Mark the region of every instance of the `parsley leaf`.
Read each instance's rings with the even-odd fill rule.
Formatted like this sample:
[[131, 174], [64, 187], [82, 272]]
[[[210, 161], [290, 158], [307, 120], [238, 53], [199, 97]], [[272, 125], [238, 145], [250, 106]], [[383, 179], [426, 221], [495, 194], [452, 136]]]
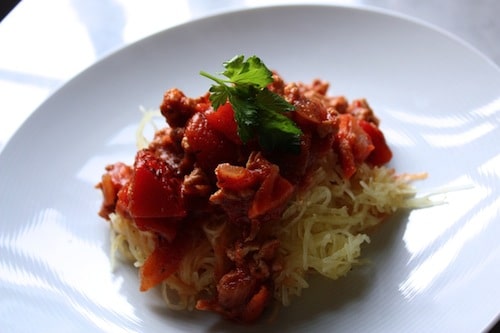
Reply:
[[254, 56], [248, 58], [247, 61], [244, 61], [244, 55], [236, 56], [232, 59], [223, 63], [223, 64], [226, 69], [222, 74], [230, 79], [231, 83], [238, 84], [246, 84], [253, 85], [259, 88], [263, 88], [273, 81], [272, 78], [272, 73], [262, 62], [258, 57]]
[[260, 116], [261, 119], [258, 130], [259, 134], [258, 139], [261, 146], [265, 151], [285, 150], [296, 155], [300, 153], [300, 140], [301, 130], [288, 118], [284, 114], [273, 112], [267, 109], [262, 109]]
[[215, 110], [219, 108], [222, 105], [226, 103], [229, 97], [230, 93], [229, 89], [228, 88], [225, 84], [221, 85], [212, 85], [212, 86], [209, 90], [211, 94], [210, 93], [210, 98], [212, 105]]
[[234, 111], [235, 117], [236, 122], [238, 126], [238, 134], [243, 143], [246, 143], [250, 140], [255, 136], [255, 125], [258, 121], [258, 109], [254, 103], [249, 103], [248, 99], [245, 98], [245, 96], [236, 95], [232, 95], [229, 97], [229, 101]]
[[256, 102], [259, 108], [267, 110], [271, 112], [283, 112], [294, 111], [294, 106], [287, 102], [282, 96], [272, 92], [268, 88], [264, 88], [257, 93], [256, 98]]
[[294, 106], [286, 101], [283, 97], [269, 90], [266, 86], [273, 82], [272, 73], [257, 56], [252, 56], [245, 60], [243, 54], [223, 63], [225, 71], [221, 73], [226, 79], [219, 78], [201, 70], [200, 74], [216, 82], [210, 87], [210, 100], [215, 111], [222, 105], [229, 102], [233, 108], [240, 138], [244, 144], [253, 139], [257, 139], [263, 150], [270, 151], [279, 150], [299, 154], [300, 150], [300, 136], [302, 132], [293, 121], [283, 114], [294, 110]]

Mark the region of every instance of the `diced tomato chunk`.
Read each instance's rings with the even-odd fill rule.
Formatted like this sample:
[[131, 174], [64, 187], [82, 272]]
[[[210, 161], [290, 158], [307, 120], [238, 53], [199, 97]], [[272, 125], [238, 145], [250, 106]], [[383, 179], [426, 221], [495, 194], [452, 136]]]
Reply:
[[386, 142], [383, 132], [377, 127], [373, 124], [364, 120], [360, 120], [360, 125], [367, 134], [369, 135], [374, 146], [374, 150], [371, 152], [367, 158], [367, 162], [371, 164], [376, 166], [380, 166], [385, 164], [389, 162], [392, 158], [392, 152]]
[[349, 179], [353, 176], [357, 169], [357, 168], [353, 153], [348, 141], [343, 140], [338, 142], [338, 146], [337, 147], [339, 154], [340, 163], [345, 177]]
[[286, 203], [291, 197], [295, 187], [288, 181], [280, 175], [278, 166], [271, 163], [263, 158], [258, 157], [249, 167], [253, 170], [256, 168], [263, 178], [261, 185], [256, 192], [253, 200], [248, 212], [248, 217], [251, 219], [257, 218], [266, 214], [272, 218], [275, 212], [276, 213], [280, 214]]
[[117, 195], [116, 212], [121, 215], [124, 216], [130, 217], [130, 214], [128, 210], [129, 202], [129, 198], [130, 180], [126, 185], [121, 188]]
[[233, 109], [230, 103], [226, 103], [218, 108], [216, 111], [212, 110], [205, 113], [209, 126], [214, 129], [221, 133], [228, 139], [237, 145], [241, 145], [242, 143], [237, 131], [237, 124], [235, 120], [234, 113]]
[[233, 191], [246, 190], [253, 187], [257, 183], [259, 179], [251, 171], [244, 167], [240, 166], [236, 166], [226, 163], [222, 163], [224, 164], [219, 164], [215, 170], [215, 173], [217, 177], [217, 187], [227, 189]]
[[278, 210], [280, 214], [283, 208], [284, 209], [286, 203], [292, 195], [295, 187], [289, 182], [278, 174], [273, 172], [264, 181], [259, 189], [256, 193], [253, 201], [248, 213], [249, 218], [253, 219], [266, 214], [272, 215], [273, 211]]
[[186, 253], [188, 252], [193, 242], [192, 235], [183, 230], [179, 234], [172, 242], [159, 241], [154, 250], [149, 256], [139, 270], [141, 281], [140, 290], [145, 291], [157, 285], [166, 279], [178, 269], [181, 262]]
[[356, 171], [359, 164], [365, 161], [374, 148], [371, 138], [363, 129], [359, 124], [359, 120], [350, 114], [340, 114], [338, 117], [338, 131], [336, 134], [334, 142], [334, 147], [338, 153], [343, 172], [346, 178], [351, 178]]
[[129, 181], [133, 173], [133, 169], [121, 162], [106, 166], [106, 172], [102, 175], [101, 182], [96, 187], [101, 189], [103, 196], [103, 200], [99, 215], [105, 219], [109, 219], [109, 214], [115, 211], [119, 192]]
[[151, 152], [147, 150], [142, 150], [138, 152], [134, 166], [134, 175], [131, 180], [128, 196], [129, 203], [128, 208], [130, 215], [134, 218], [184, 217], [186, 214], [181, 195], [181, 180], [174, 177], [165, 161], [157, 157]]
[[226, 138], [223, 134], [208, 126], [208, 121], [206, 115], [203, 113], [196, 113], [188, 122], [185, 131], [185, 137], [187, 145], [186, 150], [196, 156], [196, 164], [208, 174], [213, 174], [213, 171], [217, 165], [221, 163], [234, 161], [238, 157], [235, 153], [238, 149], [234, 143]]
[[270, 291], [266, 286], [262, 285], [257, 293], [255, 293], [247, 304], [242, 312], [242, 321], [246, 323], [251, 323], [256, 321], [262, 314], [265, 308], [268, 304], [272, 296]]

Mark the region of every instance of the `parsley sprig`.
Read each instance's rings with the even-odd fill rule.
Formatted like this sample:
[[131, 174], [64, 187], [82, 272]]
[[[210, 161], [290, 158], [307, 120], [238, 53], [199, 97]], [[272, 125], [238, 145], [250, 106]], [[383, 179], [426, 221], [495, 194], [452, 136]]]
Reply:
[[260, 145], [265, 151], [273, 151], [277, 150], [295, 153], [300, 153], [300, 136], [302, 132], [292, 120], [285, 115], [286, 112], [294, 111], [294, 106], [286, 101], [283, 97], [271, 91], [266, 86], [273, 81], [272, 73], [257, 56], [252, 56], [245, 60], [243, 54], [223, 63], [225, 71], [221, 73], [227, 79], [219, 78], [201, 70], [200, 74], [216, 82], [210, 87], [210, 100], [215, 111], [222, 105], [229, 102], [233, 108], [238, 129], [238, 135], [244, 144], [256, 137]]

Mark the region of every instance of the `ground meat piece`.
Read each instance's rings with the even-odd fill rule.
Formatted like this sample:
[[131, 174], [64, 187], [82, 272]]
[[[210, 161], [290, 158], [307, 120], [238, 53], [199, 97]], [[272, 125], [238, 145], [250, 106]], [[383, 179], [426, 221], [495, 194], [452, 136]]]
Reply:
[[297, 82], [292, 82], [286, 84], [283, 89], [283, 96], [289, 103], [294, 104], [292, 103], [302, 97], [301, 92], [301, 90]]
[[263, 241], [258, 240], [250, 241], [236, 241], [235, 246], [227, 251], [227, 256], [238, 266], [243, 266], [250, 261], [261, 261], [272, 262], [275, 258], [277, 254], [277, 251], [280, 245], [279, 240], [275, 239], [269, 239], [271, 240]]
[[166, 91], [163, 98], [162, 104], [160, 105], [160, 109], [162, 114], [166, 119], [168, 124], [172, 127], [184, 127], [187, 121], [196, 111], [196, 107], [197, 103], [195, 99], [184, 96], [186, 95], [183, 92], [176, 88], [173, 88]]
[[361, 120], [364, 120], [373, 124], [378, 127], [379, 123], [379, 120], [375, 115], [373, 111], [366, 100], [367, 99], [358, 99], [358, 100], [351, 101], [353, 102], [349, 105], [347, 112], [351, 113], [353, 115], [357, 118]]
[[346, 113], [349, 105], [348, 100], [344, 97], [346, 96], [336, 96], [334, 97], [328, 97], [327, 100], [327, 109], [329, 112], [331, 114]]
[[326, 81], [318, 79], [314, 79], [311, 84], [307, 86], [308, 90], [310, 90], [316, 93], [325, 96], [329, 88], [329, 83]]
[[181, 142], [184, 135], [184, 128], [176, 128], [166, 127], [157, 131], [149, 145], [149, 149], [157, 152], [157, 155], [163, 158], [167, 158], [166, 154], [167, 155], [172, 153], [179, 154], [183, 153]]
[[195, 215], [201, 215], [206, 213], [209, 209], [208, 199], [214, 189], [214, 187], [209, 178], [203, 170], [199, 168], [194, 168], [189, 174], [185, 176], [182, 184], [181, 193], [186, 207]]
[[283, 93], [284, 85], [285, 85], [284, 81], [280, 75], [276, 72], [273, 72], [272, 79], [273, 77], [273, 81], [272, 83], [268, 85], [268, 89], [273, 92], [282, 95]]
[[119, 162], [105, 167], [106, 173], [103, 174], [100, 183], [95, 187], [101, 189], [103, 196], [103, 201], [98, 215], [109, 220], [109, 215], [115, 211], [117, 200], [118, 200], [117, 195], [121, 188], [127, 184], [133, 173], [133, 169], [121, 162]]
[[255, 290], [257, 283], [256, 279], [242, 269], [237, 269], [224, 275], [220, 280], [217, 286], [218, 298], [219, 304], [224, 308], [229, 309], [233, 307], [238, 307], [246, 303]]
[[192, 163], [189, 165], [183, 165], [186, 163], [185, 158], [185, 153], [181, 145], [181, 142], [184, 135], [184, 128], [174, 128], [166, 127], [156, 132], [154, 137], [148, 147], [148, 150], [158, 157], [164, 160], [169, 166], [171, 170], [175, 170], [176, 176], [182, 176], [186, 170], [192, 170]]
[[253, 198], [255, 194], [255, 190], [251, 189], [242, 190], [238, 192], [222, 189], [221, 189], [210, 196], [210, 202], [214, 205], [221, 207], [227, 215], [229, 220], [233, 223], [240, 226], [244, 226], [249, 224], [250, 220], [248, 217], [248, 211], [252, 202]]
[[246, 323], [251, 323], [259, 318], [270, 301], [272, 296], [270, 289], [267, 285], [261, 283], [246, 270], [240, 268], [236, 268], [223, 276], [219, 281], [217, 285], [217, 297], [211, 300], [201, 300], [197, 302], [196, 308], [200, 310], [206, 310], [218, 312], [229, 319]]
[[247, 257], [250, 253], [254, 253], [258, 251], [261, 245], [256, 242], [247, 242], [237, 241], [234, 246], [234, 247], [227, 250], [226, 253], [229, 259], [234, 262], [238, 266], [244, 266], [246, 261], [247, 261]]
[[199, 168], [195, 168], [189, 175], [185, 176], [182, 187], [182, 192], [184, 197], [207, 197], [211, 194], [212, 188], [209, 180], [207, 176], [203, 171], [203, 170]]

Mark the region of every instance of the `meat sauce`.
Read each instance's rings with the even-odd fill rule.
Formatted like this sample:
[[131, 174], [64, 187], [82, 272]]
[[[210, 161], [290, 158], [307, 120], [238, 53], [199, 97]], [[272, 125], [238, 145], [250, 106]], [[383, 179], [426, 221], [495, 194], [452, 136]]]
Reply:
[[157, 237], [155, 249], [140, 269], [141, 284], [140, 289], [144, 291], [156, 286], [176, 271], [183, 257], [202, 234], [200, 226], [207, 217], [216, 214], [225, 218], [227, 223], [220, 240], [214, 247], [216, 260], [214, 293], [211, 298], [199, 300], [196, 307], [201, 310], [215, 311], [230, 319], [247, 323], [256, 321], [272, 298], [273, 288], [273, 275], [280, 271], [282, 264], [279, 254], [279, 241], [268, 236], [265, 228], [278, 219], [297, 190], [306, 187], [312, 163], [331, 150], [335, 152], [346, 179], [352, 177], [361, 163], [368, 163], [375, 166], [383, 165], [391, 159], [392, 154], [378, 126], [378, 120], [365, 100], [355, 100], [350, 103], [343, 97], [327, 97], [328, 83], [315, 79], [311, 84], [295, 83], [286, 84], [276, 72], [268, 89], [281, 95], [296, 108], [287, 115], [302, 129], [300, 154], [262, 151], [257, 142], [251, 141], [244, 145], [239, 138], [231, 104], [226, 104], [213, 111], [207, 94], [191, 99], [178, 89], [170, 89], [165, 93], [160, 109], [168, 125], [157, 133], [148, 147], [137, 152], [134, 164], [129, 166], [119, 162], [108, 166], [98, 186], [103, 192], [103, 202], [99, 215], [107, 219], [111, 213], [117, 213], [132, 220], [138, 229], [155, 233]]

